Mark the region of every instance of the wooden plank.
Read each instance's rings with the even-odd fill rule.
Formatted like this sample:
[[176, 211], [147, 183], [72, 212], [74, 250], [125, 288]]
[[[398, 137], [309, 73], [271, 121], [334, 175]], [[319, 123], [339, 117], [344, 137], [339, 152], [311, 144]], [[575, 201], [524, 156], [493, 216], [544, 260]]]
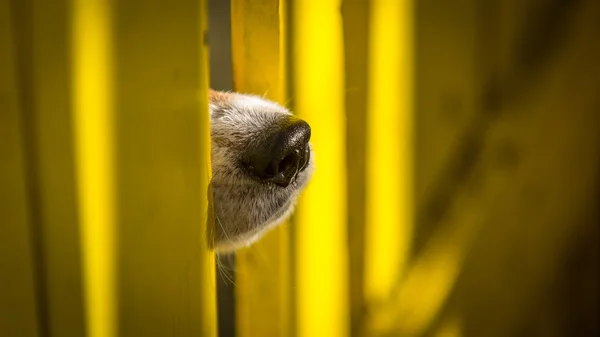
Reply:
[[2, 1], [0, 5], [0, 62], [0, 93], [2, 105], [0, 116], [0, 130], [3, 140], [0, 145], [0, 274], [0, 336], [18, 336], [31, 337], [40, 336], [37, 315], [38, 305], [36, 301], [34, 259], [33, 255], [25, 165], [26, 157], [24, 145], [23, 122], [20, 107], [15, 58], [15, 45], [10, 7], [9, 1]]
[[207, 73], [205, 4], [201, 1], [183, 0], [163, 4], [143, 1], [111, 2], [100, 1], [76, 1], [74, 9], [73, 47], [76, 133], [84, 251], [89, 332], [92, 337], [144, 335], [148, 336], [183, 335], [216, 336], [215, 277], [213, 254], [208, 250], [208, 228], [212, 226], [208, 203], [211, 196], [208, 184], [210, 178]]
[[115, 198], [117, 207], [115, 215], [115, 246], [118, 256], [115, 267], [117, 272], [116, 284], [118, 303], [118, 334], [125, 336], [159, 336], [174, 335], [216, 336], [215, 282], [214, 257], [208, 250], [208, 231], [212, 223], [211, 211], [207, 204], [212, 196], [208, 183], [210, 179], [209, 145], [208, 86], [206, 24], [206, 2], [196, 0], [179, 0], [167, 2], [140, 1], [112, 2], [113, 58], [112, 92], [113, 96], [115, 151]]
[[351, 336], [360, 336], [363, 325], [364, 313], [366, 309], [365, 296], [365, 243], [366, 221], [366, 187], [367, 117], [369, 84], [370, 30], [371, 7], [368, 1], [343, 0], [341, 9], [344, 39], [345, 89], [346, 131], [346, 147], [352, 153], [346, 157], [347, 165], [347, 189], [348, 253], [350, 262], [348, 266], [350, 319], [351, 323]]
[[[268, 233], [259, 241], [250, 247], [239, 250], [236, 254], [236, 335], [241, 336], [292, 336], [290, 328], [291, 309], [289, 224], [285, 223]], [[233, 0], [231, 6], [233, 75], [234, 73], [234, 91], [259, 95], [283, 104], [282, 85], [284, 78], [280, 50], [281, 38], [280, 31], [279, 0], [263, 0], [257, 1]]]
[[367, 121], [367, 149], [366, 166], [367, 170], [365, 242], [365, 296], [369, 302], [375, 303], [383, 301], [389, 297], [397, 280], [402, 279], [410, 257], [413, 225], [413, 160], [414, 120], [413, 95], [414, 90], [413, 5], [412, 0], [382, 0], [371, 2], [369, 73], [369, 87]]
[[[588, 42], [599, 37], [598, 20], [600, 11], [596, 1], [545, 4], [513, 1], [496, 3], [492, 10], [464, 2], [454, 10], [463, 15], [464, 26], [444, 24], [440, 19], [454, 22], [459, 19], [439, 7], [441, 3], [425, 2], [421, 10], [420, 37], [427, 49], [419, 58], [420, 90], [420, 166], [427, 176], [421, 176], [419, 189], [424, 193], [419, 205], [419, 225], [423, 229], [415, 259], [404, 282], [399, 282], [393, 297], [373, 314], [373, 324], [390, 327], [389, 335], [420, 336], [443, 332], [448, 321], [458, 320], [462, 336], [570, 335], [574, 330], [560, 331], [565, 309], [549, 308], [547, 304], [565, 307], [554, 290], [556, 279], [570, 283], [573, 277], [565, 266], [571, 254], [582, 248], [576, 246], [575, 240], [586, 232], [596, 213], [600, 162], [598, 102], [600, 68], [596, 64], [600, 48]], [[456, 91], [459, 104], [441, 113], [434, 100]], [[466, 75], [462, 78], [456, 78], [456, 70], [440, 64], [449, 56]], [[440, 31], [453, 38], [444, 49], [438, 41]], [[487, 27], [482, 35], [470, 35], [472, 26]]]
[[346, 205], [346, 165], [343, 63], [342, 26], [339, 0], [300, 0], [286, 2], [286, 21], [289, 26], [287, 52], [290, 81], [288, 81], [288, 96], [292, 101], [292, 110], [311, 124], [316, 166], [315, 175], [299, 203], [293, 227], [295, 300], [296, 304], [295, 331], [297, 336], [346, 336], [349, 332], [348, 283], [347, 275], [348, 269]]
[[[74, 173], [75, 169], [70, 105], [71, 101], [70, 71], [69, 1], [59, 1], [52, 4], [35, 0], [12, 2], [11, 20], [14, 38], [3, 40], [14, 44], [14, 51], [10, 55], [15, 57], [15, 62], [6, 69], [13, 72], [7, 79], [16, 78], [15, 86], [18, 102], [19, 125], [11, 125], [21, 131], [24, 157], [23, 171], [27, 193], [27, 213], [32, 264], [37, 306], [36, 323], [30, 322], [31, 326], [36, 326], [40, 335], [81, 336], [85, 334], [85, 327], [81, 275], [81, 259]], [[28, 264], [25, 257], [23, 263]]]

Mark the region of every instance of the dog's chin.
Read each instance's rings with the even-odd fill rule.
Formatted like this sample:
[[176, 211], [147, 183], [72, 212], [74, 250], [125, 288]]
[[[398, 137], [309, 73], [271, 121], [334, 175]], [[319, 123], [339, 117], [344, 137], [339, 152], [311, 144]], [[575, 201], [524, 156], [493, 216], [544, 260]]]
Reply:
[[274, 212], [268, 221], [252, 225], [253, 228], [245, 232], [236, 233], [237, 235], [222, 239], [217, 241], [215, 245], [215, 251], [220, 254], [233, 252], [241, 248], [247, 247], [259, 240], [266, 232], [284, 222], [290, 215], [293, 212], [295, 203], [297, 197], [291, 197], [285, 205]]
[[[279, 225], [289, 217], [294, 209], [299, 195], [307, 184], [312, 174], [312, 162], [305, 171], [299, 173], [296, 180], [286, 187], [281, 187], [273, 184], [255, 181], [251, 179], [245, 179], [237, 181], [232, 185], [222, 185], [217, 181], [213, 181], [213, 186], [215, 214], [215, 225], [214, 248], [217, 253], [228, 253], [250, 245], [255, 242], [268, 231]], [[232, 195], [231, 191], [239, 192]]]

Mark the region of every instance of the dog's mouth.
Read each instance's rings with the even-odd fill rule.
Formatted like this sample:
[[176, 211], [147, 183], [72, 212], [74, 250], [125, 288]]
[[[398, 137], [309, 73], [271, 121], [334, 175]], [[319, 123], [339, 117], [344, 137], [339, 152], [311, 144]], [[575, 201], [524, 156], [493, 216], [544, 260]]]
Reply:
[[[261, 187], [248, 189], [251, 196], [246, 196], [242, 193], [235, 197], [226, 198], [218, 185], [212, 187], [215, 195], [214, 205], [215, 213], [215, 248], [217, 252], [227, 252], [249, 244], [255, 241], [260, 234], [282, 223], [293, 211], [300, 189], [299, 180], [287, 187], [267, 186], [263, 183], [255, 183]], [[244, 190], [243, 186], [236, 189]]]

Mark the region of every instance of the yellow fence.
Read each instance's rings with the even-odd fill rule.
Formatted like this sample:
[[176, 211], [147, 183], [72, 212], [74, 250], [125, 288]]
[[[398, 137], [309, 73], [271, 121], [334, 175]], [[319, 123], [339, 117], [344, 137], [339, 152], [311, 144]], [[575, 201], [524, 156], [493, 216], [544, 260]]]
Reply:
[[209, 164], [208, 87], [205, 3], [194, 0], [164, 2], [83, 0], [50, 2], [30, 0], [1, 2], [2, 94], [2, 135], [8, 137], [2, 146], [2, 279], [0, 307], [0, 336], [216, 336], [215, 275], [212, 253], [208, 249], [207, 231]]
[[[317, 169], [292, 218], [253, 245], [235, 253], [235, 314], [220, 321], [236, 326], [236, 336], [344, 337], [349, 336], [577, 336], [564, 321], [539, 318], [565, 316], [552, 295], [560, 292], [552, 280], [565, 274], [571, 251], [583, 251], [582, 237], [594, 236], [594, 199], [600, 185], [599, 68], [600, 40], [600, 5], [594, 1], [554, 2], [542, 5], [534, 1], [489, 1], [489, 7], [472, 0], [441, 2], [404, 0], [231, 0], [231, 39], [234, 90], [261, 95], [285, 105], [311, 125]], [[144, 0], [9, 0], [0, 2], [0, 337], [218, 336], [215, 257], [208, 244], [212, 227], [208, 99], [207, 0], [148, 1]]]

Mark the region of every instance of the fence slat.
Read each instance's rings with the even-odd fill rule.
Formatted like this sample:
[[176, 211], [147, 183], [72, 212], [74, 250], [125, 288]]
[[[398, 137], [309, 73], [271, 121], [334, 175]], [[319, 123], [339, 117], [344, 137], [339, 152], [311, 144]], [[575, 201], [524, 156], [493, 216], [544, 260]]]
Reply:
[[[286, 223], [269, 232], [258, 242], [245, 249], [236, 252], [236, 320], [238, 336], [290, 336], [290, 317], [291, 313], [289, 225]], [[263, 0], [257, 1], [233, 0], [231, 5], [232, 19], [232, 48], [234, 87], [236, 91], [261, 95], [282, 103], [282, 71], [280, 51], [280, 33], [279, 0]]]
[[207, 187], [210, 178], [207, 100], [207, 66], [205, 2], [195, 0], [180, 0], [165, 2], [138, 1], [113, 2], [113, 82], [115, 137], [115, 196], [118, 207], [115, 211], [115, 243], [118, 256], [116, 263], [117, 276], [116, 283], [118, 303], [118, 333], [124, 336], [165, 336], [169, 335], [212, 336], [216, 334], [215, 292], [213, 255], [207, 251], [207, 215], [210, 219], [207, 203], [211, 195]]
[[308, 121], [312, 129], [312, 139], [316, 168], [312, 181], [300, 200], [293, 227], [295, 300], [296, 304], [295, 331], [297, 336], [345, 336], [349, 333], [348, 282], [347, 276], [346, 179], [345, 117], [343, 107], [344, 95], [342, 26], [339, 0], [298, 0], [286, 2], [288, 33], [289, 96], [293, 111]]
[[87, 324], [89, 337], [100, 337], [117, 336], [117, 310], [115, 282], [116, 274], [115, 261], [117, 254], [115, 244], [116, 208], [115, 191], [117, 183], [114, 176], [115, 153], [112, 76], [114, 71], [112, 64], [112, 21], [110, 4], [106, 1], [77, 1], [73, 3], [72, 33], [73, 39], [72, 56], [73, 68], [73, 117], [75, 130], [74, 137], [76, 148], [79, 207], [81, 222], [81, 242], [83, 253]]
[[365, 192], [366, 188], [366, 175], [367, 101], [369, 86], [369, 34], [371, 8], [368, 0], [343, 0], [341, 10], [344, 34], [345, 94], [346, 126], [346, 146], [352, 154], [347, 156], [347, 191], [348, 195], [347, 206], [349, 265], [349, 300], [351, 319], [351, 336], [360, 336], [363, 325], [363, 318], [366, 305], [364, 287], [366, 212]]
[[7, 135], [6, 152], [3, 145], [1, 159], [2, 255], [0, 269], [3, 275], [0, 298], [0, 334], [10, 336], [154, 336], [181, 335], [216, 336], [216, 321], [214, 256], [209, 250], [208, 230], [211, 226], [210, 153], [205, 3], [197, 0], [181, 0], [164, 3], [139, 1], [117, 2], [102, 0], [66, 0], [49, 3], [39, 0], [2, 2], [0, 9], [1, 62], [2, 133]]
[[367, 117], [367, 170], [365, 254], [365, 295], [368, 301], [376, 303], [388, 298], [394, 286], [402, 276], [409, 257], [413, 223], [413, 173], [413, 136], [414, 132], [413, 113], [413, 21], [412, 0], [376, 0], [371, 3], [368, 112]]
[[3, 140], [0, 144], [0, 268], [2, 276], [0, 276], [0, 336], [39, 337], [38, 330], [39, 326], [36, 315], [37, 306], [35, 293], [32, 248], [28, 209], [28, 196], [26, 184], [24, 137], [18, 95], [14, 56], [15, 48], [14, 34], [11, 25], [12, 20], [9, 2], [4, 0], [0, 5], [0, 66], [0, 94], [2, 107], [0, 114], [0, 134]]
[[216, 315], [213, 253], [209, 252], [208, 229], [211, 224], [209, 183], [210, 178], [207, 68], [204, 1], [184, 0], [163, 4], [143, 2], [71, 1], [48, 3], [38, 0], [2, 2], [0, 34], [2, 38], [2, 80], [0, 88], [7, 107], [2, 115], [2, 135], [7, 134], [7, 147], [1, 157], [2, 257], [1, 264], [2, 278], [0, 334], [10, 336], [152, 336], [183, 335], [216, 336]]
[[[12, 36], [2, 39], [4, 46], [13, 50], [4, 54], [14, 59], [6, 67], [6, 81], [14, 80], [13, 89], [4, 92], [2, 97], [7, 99], [7, 126], [13, 129], [6, 134], [20, 133], [20, 139], [9, 139], [6, 145], [21, 147], [23, 157], [21, 162], [22, 178], [13, 177], [13, 188], [8, 190], [15, 194], [17, 184], [24, 183], [26, 202], [25, 206], [29, 253], [11, 262], [21, 264], [22, 270], [31, 270], [33, 279], [22, 282], [22, 288], [32, 283], [36, 309], [35, 317], [23, 316], [6, 325], [26, 324], [10, 335], [28, 335], [30, 328], [36, 329], [39, 336], [85, 336], [85, 329], [81, 273], [81, 256], [76, 199], [74, 151], [72, 141], [70, 68], [69, 1], [65, 0], [52, 3], [36, 0], [10, 2], [10, 11], [1, 10], [11, 16], [2, 21], [11, 24]], [[15, 239], [15, 243], [8, 244], [9, 250], [17, 248], [20, 242], [14, 235], [19, 232], [20, 225], [13, 220], [16, 213], [24, 210], [17, 206], [6, 225], [11, 231], [9, 238]], [[0, 301], [12, 312], [11, 305], [18, 307], [27, 304], [29, 295], [21, 294], [24, 299], [24, 304]], [[2, 268], [2, 274], [11, 275], [10, 268]], [[21, 200], [16, 194], [9, 205]], [[14, 257], [18, 249], [7, 255]], [[10, 118], [18, 117], [17, 125]], [[17, 309], [17, 315], [25, 313]], [[14, 161], [9, 167], [16, 168]]]

